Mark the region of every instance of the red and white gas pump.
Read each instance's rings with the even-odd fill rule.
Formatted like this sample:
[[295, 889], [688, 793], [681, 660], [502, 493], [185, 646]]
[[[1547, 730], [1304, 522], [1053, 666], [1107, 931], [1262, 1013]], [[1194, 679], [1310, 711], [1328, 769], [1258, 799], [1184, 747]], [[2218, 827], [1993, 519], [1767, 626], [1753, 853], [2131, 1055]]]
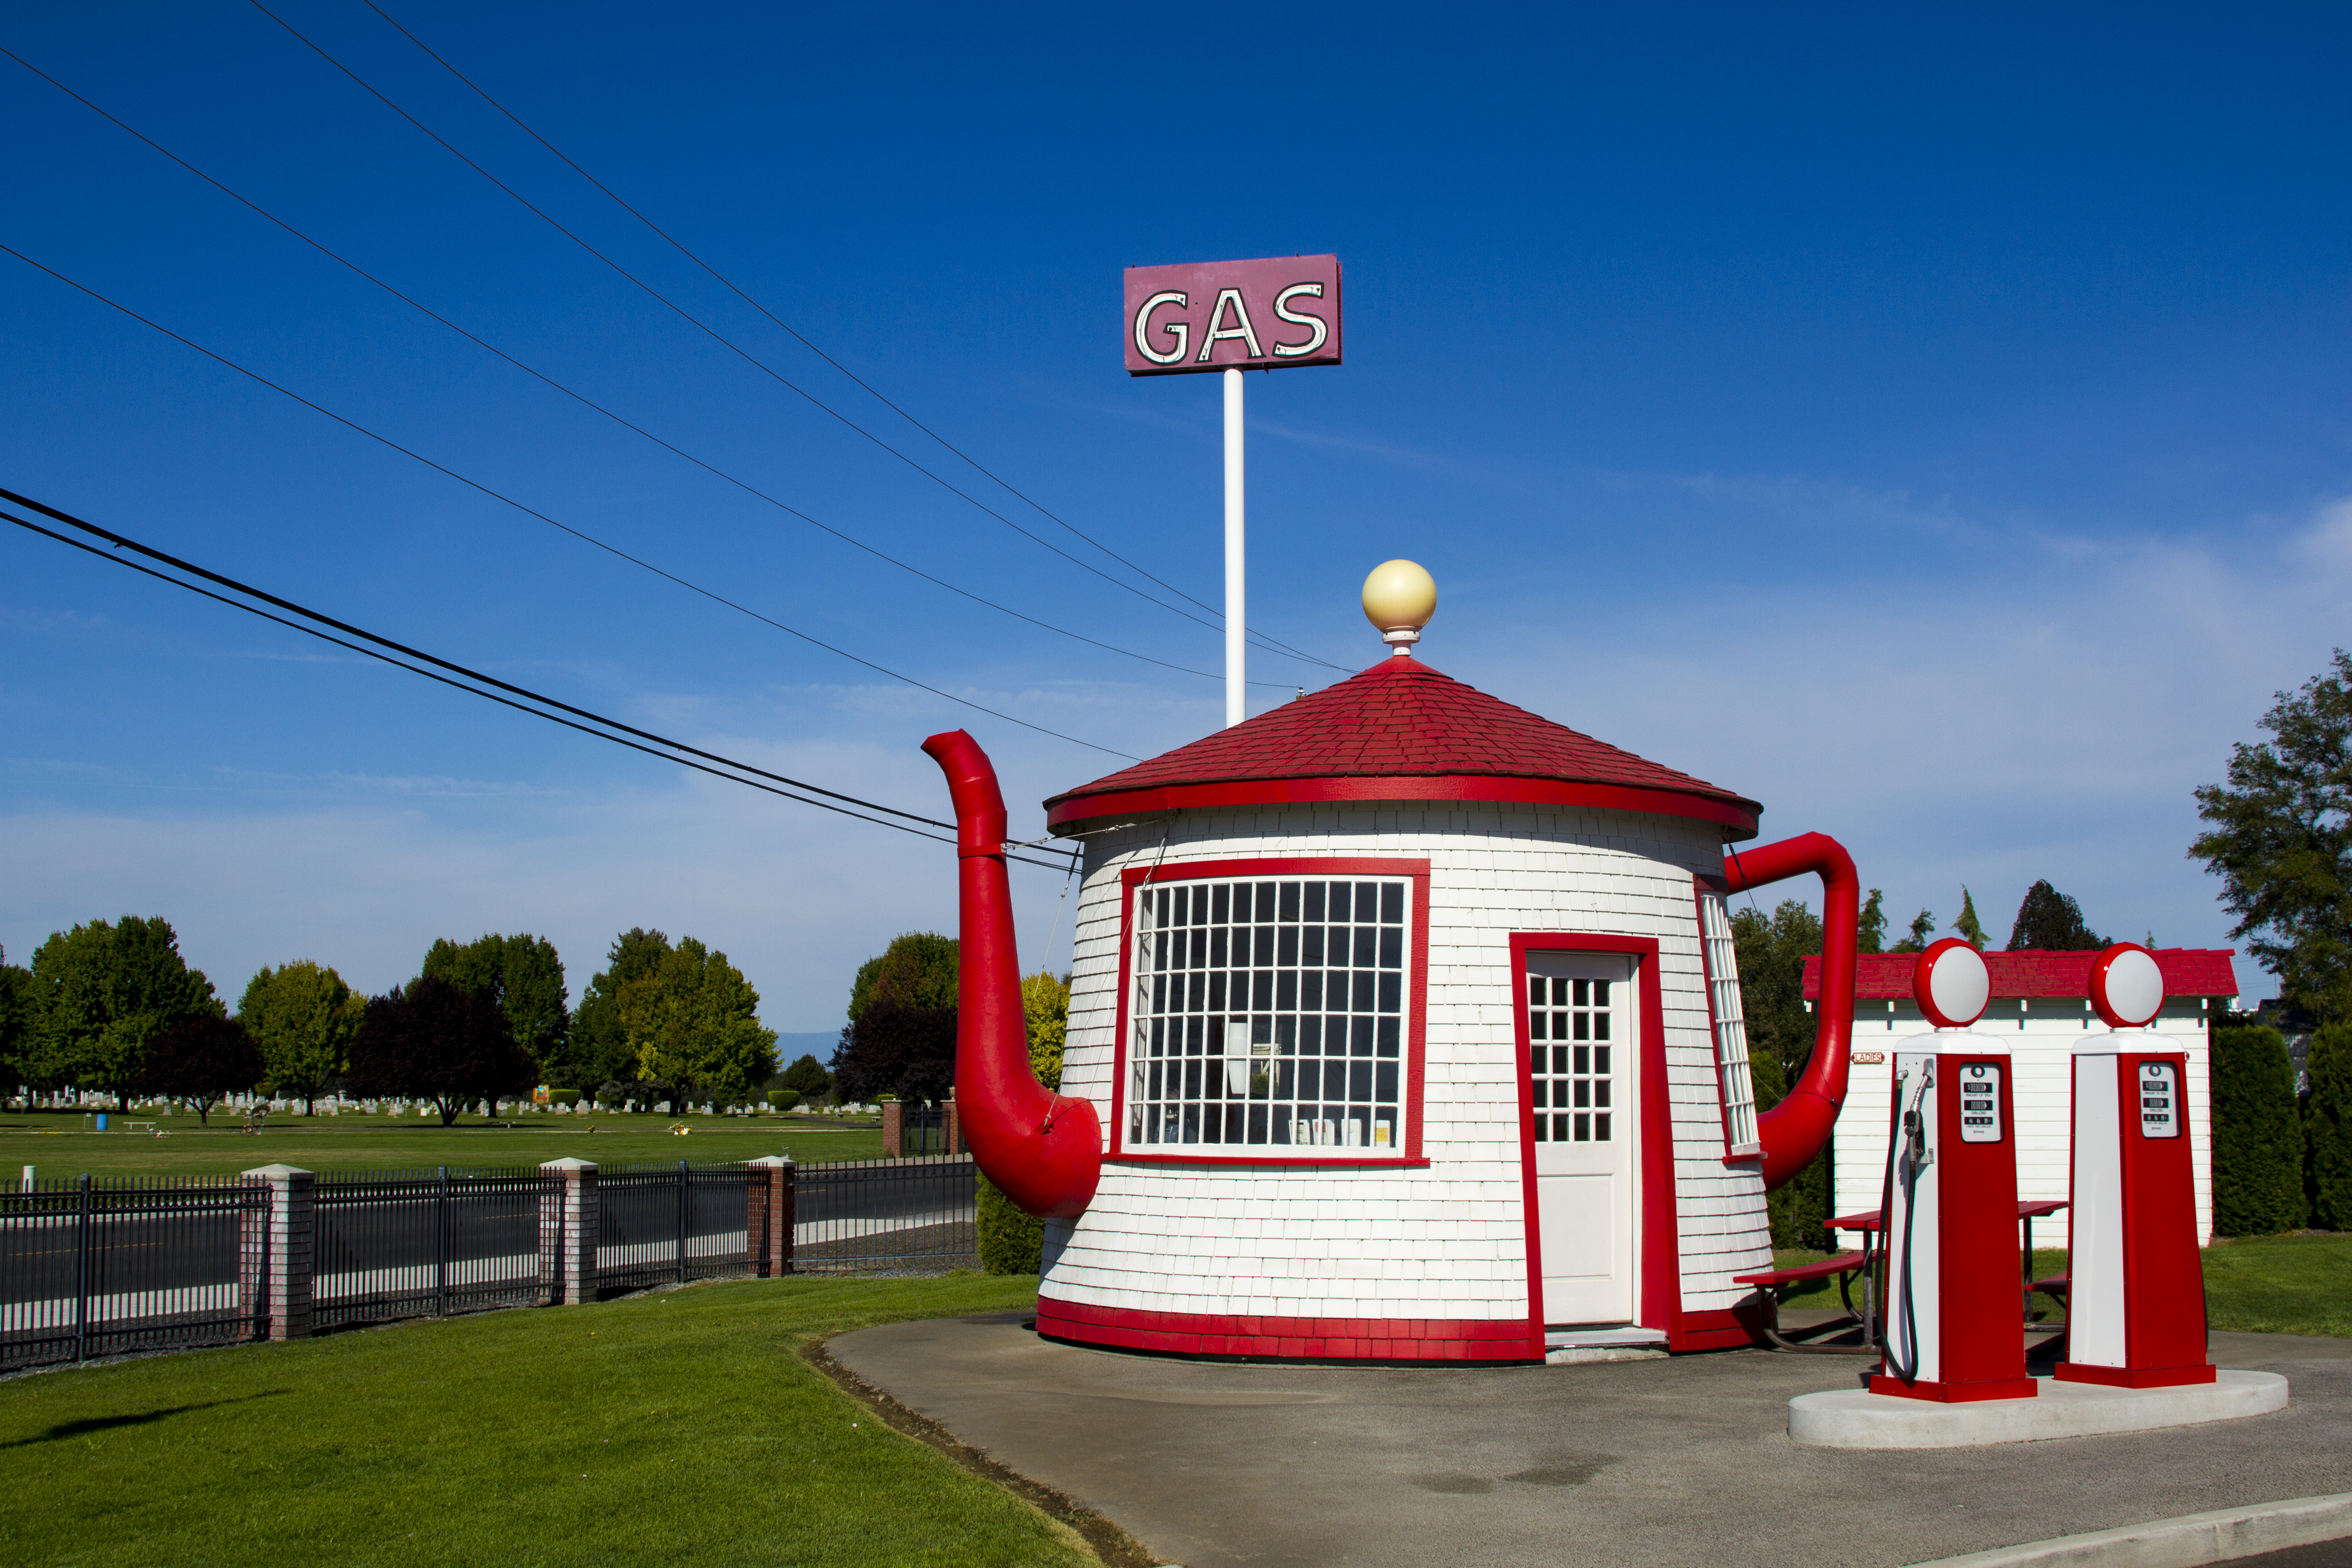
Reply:
[[2146, 948], [2127, 943], [2108, 947], [2093, 964], [2091, 1003], [2113, 1033], [2086, 1039], [2074, 1053], [2068, 1356], [2054, 1372], [2059, 1380], [2133, 1387], [2155, 1387], [2214, 1382], [2216, 1373], [2207, 1356], [2205, 1310], [2186, 1107], [2187, 1060], [2148, 1026], [2161, 1011], [2165, 987], [2158, 963]]
[[1981, 955], [1965, 942], [1950, 938], [1928, 948], [1915, 968], [1914, 996], [1936, 1032], [1914, 1037], [1895, 1046], [1894, 1121], [1883, 1206], [1887, 1286], [1882, 1367], [1867, 1384], [1872, 1394], [1952, 1403], [2034, 1396], [2037, 1384], [2026, 1373], [2016, 1289], [2019, 1253], [2011, 1058], [1992, 1037], [1969, 1032], [1990, 1001], [1990, 978]]

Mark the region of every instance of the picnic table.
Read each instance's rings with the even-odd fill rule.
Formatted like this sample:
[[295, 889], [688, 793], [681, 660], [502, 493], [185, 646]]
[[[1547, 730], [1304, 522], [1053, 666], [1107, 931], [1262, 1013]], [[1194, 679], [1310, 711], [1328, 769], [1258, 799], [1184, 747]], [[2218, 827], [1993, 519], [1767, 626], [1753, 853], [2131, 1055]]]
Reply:
[[[2036, 1322], [2031, 1300], [2037, 1289], [2063, 1299], [2068, 1279], [2063, 1274], [2039, 1282], [2032, 1278], [2032, 1221], [2070, 1207], [2068, 1200], [2020, 1200], [2015, 1206], [2022, 1235], [2022, 1310], [2025, 1325], [2030, 1328]], [[1831, 1231], [1857, 1231], [1863, 1235], [1864, 1253], [1874, 1252], [1874, 1238], [1884, 1227], [1884, 1213], [1876, 1210], [1829, 1219], [1824, 1226]]]
[[[1824, 1223], [1827, 1230], [1861, 1233], [1862, 1247], [1811, 1263], [1734, 1276], [1734, 1283], [1753, 1286], [1764, 1310], [1757, 1327], [1779, 1349], [1816, 1352], [1877, 1354], [1879, 1324], [1874, 1270], [1880, 1257], [1884, 1215], [1879, 1210], [1834, 1217]], [[1811, 1280], [1835, 1277], [1850, 1323], [1823, 1325], [1840, 1331], [1857, 1324], [1861, 1330], [1859, 1344], [1842, 1345], [1800, 1342], [1780, 1334], [1777, 1309], [1790, 1289]], [[2016, 1205], [2022, 1236], [2023, 1321], [2028, 1330], [2035, 1325], [2032, 1297], [2038, 1291], [2063, 1301], [2071, 1281], [2063, 1273], [2036, 1281], [2032, 1276], [2032, 1221], [2070, 1207], [2065, 1200], [2021, 1200]], [[1852, 1300], [1852, 1285], [1857, 1274], [1863, 1278], [1864, 1301], [1858, 1309]]]
[[[1808, 1264], [1736, 1276], [1733, 1282], [1753, 1286], [1763, 1310], [1757, 1326], [1778, 1349], [1815, 1353], [1878, 1353], [1875, 1339], [1875, 1318], [1869, 1271], [1874, 1260], [1868, 1249], [1844, 1253]], [[1788, 1289], [1800, 1283], [1835, 1276], [1850, 1321], [1822, 1326], [1840, 1332], [1857, 1324], [1863, 1332], [1858, 1346], [1795, 1342], [1780, 1334], [1777, 1310]], [[1851, 1300], [1851, 1282], [1857, 1273], [1864, 1276], [1865, 1304], [1858, 1310]]]

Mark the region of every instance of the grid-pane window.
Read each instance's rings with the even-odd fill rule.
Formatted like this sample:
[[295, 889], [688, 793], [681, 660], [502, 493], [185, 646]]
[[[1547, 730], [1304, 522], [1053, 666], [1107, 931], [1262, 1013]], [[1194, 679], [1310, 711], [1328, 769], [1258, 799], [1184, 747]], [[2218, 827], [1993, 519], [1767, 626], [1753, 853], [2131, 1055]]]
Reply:
[[1381, 1157], [1402, 1152], [1412, 882], [1401, 879], [1183, 880], [1138, 889], [1127, 1141], [1129, 1147], [1244, 1155], [1250, 1150], [1314, 1148], [1341, 1157]]
[[1705, 964], [1714, 1013], [1718, 1079], [1727, 1126], [1727, 1155], [1748, 1155], [1760, 1151], [1734, 939], [1722, 896], [1704, 890], [1698, 896]]
[[1622, 986], [1609, 980], [1529, 975], [1527, 980], [1535, 1134], [1537, 1142], [1612, 1143], [1617, 1136], [1615, 994]]

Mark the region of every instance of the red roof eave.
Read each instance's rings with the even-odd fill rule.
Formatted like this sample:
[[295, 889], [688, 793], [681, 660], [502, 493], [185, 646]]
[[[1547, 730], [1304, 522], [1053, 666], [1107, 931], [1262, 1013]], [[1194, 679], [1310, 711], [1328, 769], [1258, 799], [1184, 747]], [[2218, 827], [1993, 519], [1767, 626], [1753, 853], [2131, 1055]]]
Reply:
[[[1984, 953], [1995, 999], [2050, 997], [2085, 998], [2089, 995], [2089, 973], [2098, 952], [2033, 951]], [[2241, 994], [2231, 962], [2235, 950], [2155, 949], [2168, 996], [2234, 996]], [[1862, 954], [1857, 961], [1855, 1000], [1885, 1001], [1911, 999], [1917, 955], [1907, 953]], [[1818, 1001], [1822, 991], [1821, 957], [1813, 954], [1803, 959], [1802, 996]]]
[[1145, 816], [1182, 809], [1326, 803], [1383, 802], [1496, 802], [1575, 806], [1666, 815], [1705, 821], [1729, 827], [1738, 840], [1756, 836], [1760, 806], [1684, 791], [1498, 774], [1360, 775], [1253, 779], [1075, 795], [1054, 803], [1047, 816], [1049, 831], [1114, 816]]

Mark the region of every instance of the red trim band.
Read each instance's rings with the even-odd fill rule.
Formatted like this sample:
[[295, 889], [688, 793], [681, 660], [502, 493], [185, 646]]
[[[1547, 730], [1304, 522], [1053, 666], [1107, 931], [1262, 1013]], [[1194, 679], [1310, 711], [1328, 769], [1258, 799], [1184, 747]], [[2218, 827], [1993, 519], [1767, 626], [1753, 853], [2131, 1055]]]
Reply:
[[[1392, 1157], [1357, 1159], [1320, 1157], [1255, 1157], [1214, 1154], [1170, 1154], [1127, 1152], [1106, 1155], [1106, 1163], [1147, 1165], [1166, 1164], [1198, 1165], [1234, 1168], [1265, 1167], [1307, 1168], [1335, 1170], [1371, 1168], [1381, 1169], [1427, 1169], [1433, 1163], [1427, 1158]], [[1265, 1145], [1246, 1145], [1243, 1147], [1268, 1147]]]
[[1769, 1343], [1739, 1321], [1735, 1309], [1717, 1309], [1677, 1313], [1676, 1326], [1669, 1331], [1668, 1347], [1673, 1353], [1765, 1344]]
[[1545, 1354], [1539, 1329], [1531, 1341], [1527, 1321], [1422, 1318], [1372, 1319], [1211, 1314], [1100, 1307], [1039, 1297], [1035, 1329], [1043, 1336], [1081, 1343], [1175, 1354], [1284, 1359], [1540, 1363]]
[[1512, 803], [1581, 806], [1675, 816], [1731, 826], [1743, 840], [1758, 833], [1758, 809], [1684, 791], [1504, 775], [1455, 774], [1448, 775], [1360, 775], [1255, 780], [1170, 785], [1068, 797], [1053, 805], [1046, 819], [1049, 831], [1105, 816], [1154, 814], [1190, 808], [1343, 802], [1438, 801]]

